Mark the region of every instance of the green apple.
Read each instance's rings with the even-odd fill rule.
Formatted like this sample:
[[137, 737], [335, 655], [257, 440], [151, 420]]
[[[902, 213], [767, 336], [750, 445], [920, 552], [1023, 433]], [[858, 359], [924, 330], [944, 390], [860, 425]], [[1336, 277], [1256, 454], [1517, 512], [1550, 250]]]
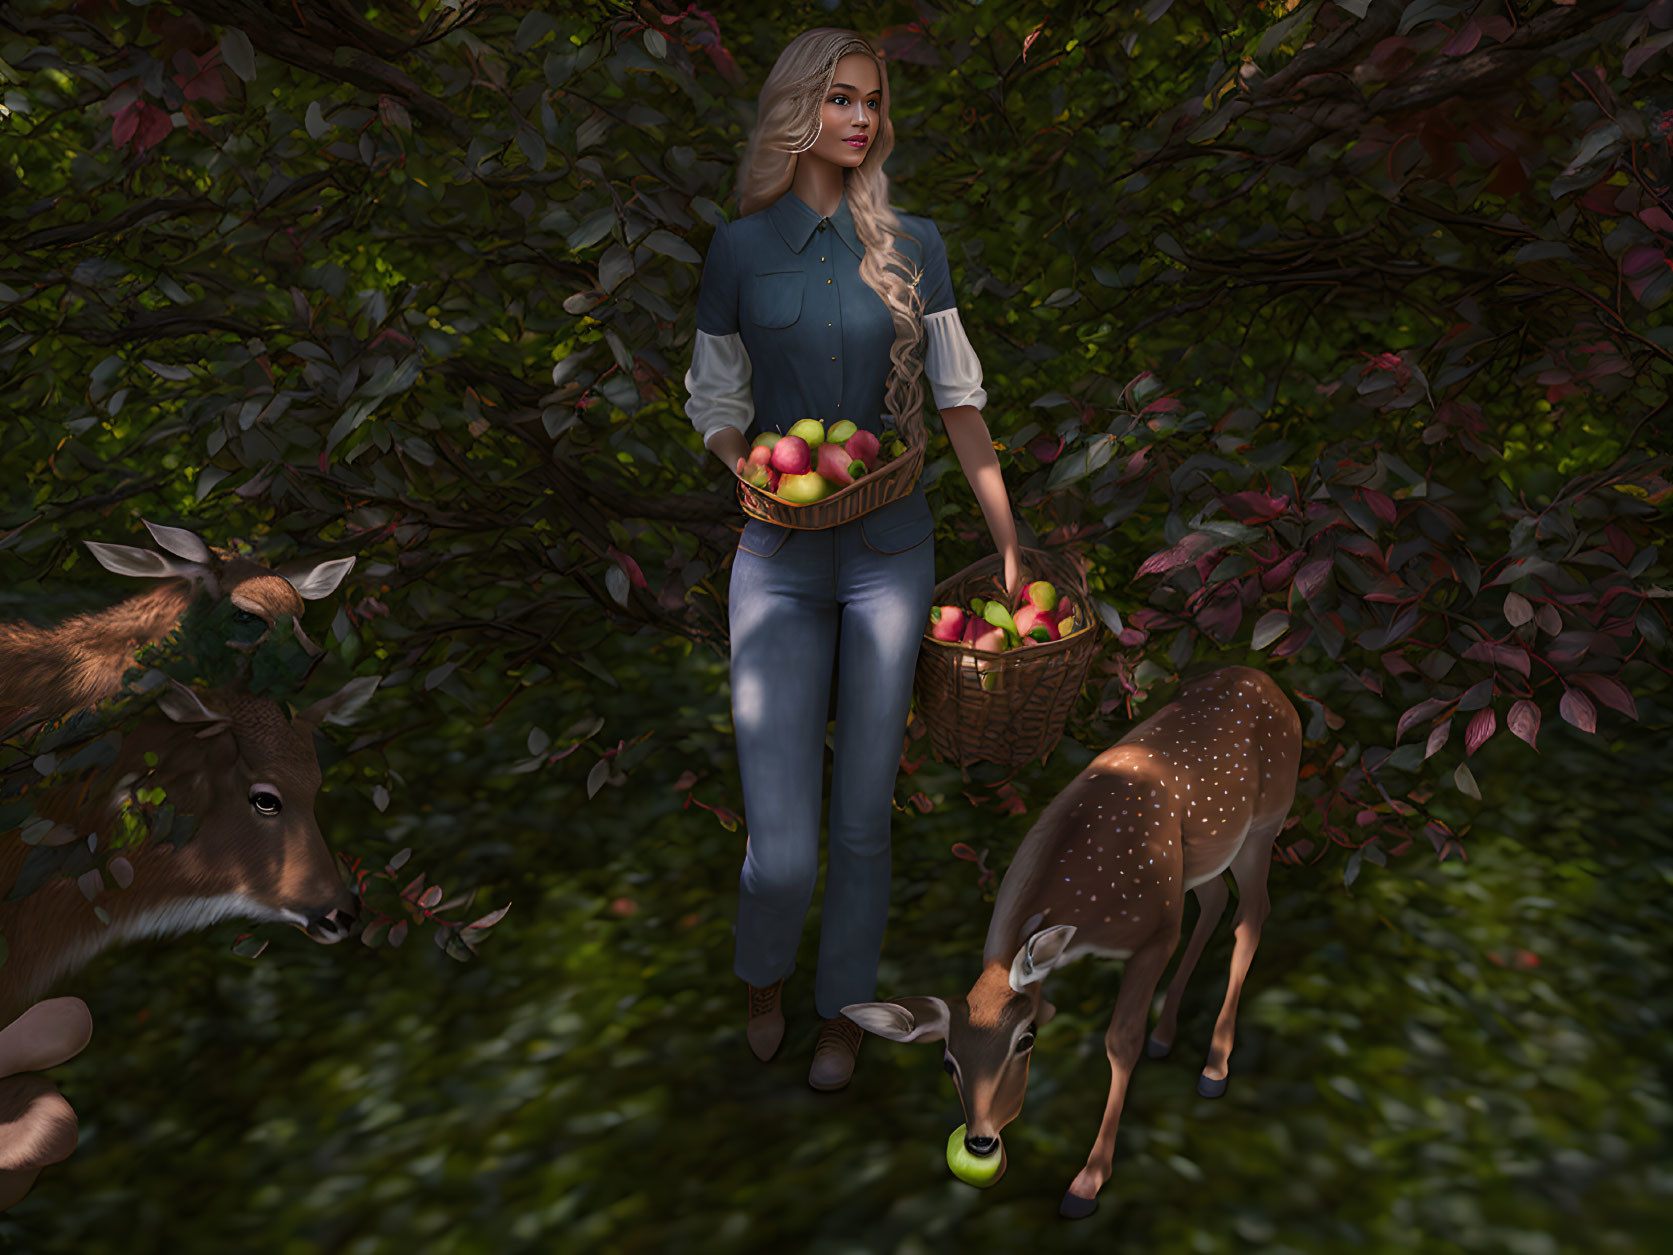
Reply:
[[858, 430], [856, 425], [850, 420], [845, 419], [838, 422], [830, 427], [825, 434], [825, 440], [830, 443], [839, 444], [846, 441]]
[[786, 474], [781, 477], [776, 496], [795, 504], [806, 504], [818, 501], [831, 494], [834, 485], [816, 472], [801, 474]]
[[980, 1188], [987, 1188], [998, 1180], [1006, 1165], [1005, 1154], [1002, 1143], [998, 1153], [987, 1157], [980, 1157], [973, 1154], [966, 1148], [964, 1141], [967, 1125], [961, 1124], [949, 1137], [946, 1149], [946, 1157], [949, 1168], [960, 1180]]
[[827, 438], [823, 425], [818, 419], [802, 419], [795, 424], [784, 434], [798, 437], [806, 442], [810, 451], [816, 456], [818, 448]]
[[781, 433], [768, 431], [758, 435], [753, 442], [752, 447], [760, 447], [771, 448], [781, 437]]

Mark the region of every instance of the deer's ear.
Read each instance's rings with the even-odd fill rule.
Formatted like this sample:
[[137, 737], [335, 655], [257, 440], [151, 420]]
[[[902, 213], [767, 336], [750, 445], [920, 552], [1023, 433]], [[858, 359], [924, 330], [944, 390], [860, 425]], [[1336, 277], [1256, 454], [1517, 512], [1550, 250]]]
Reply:
[[162, 548], [190, 562], [208, 566], [214, 562], [212, 553], [206, 543], [194, 533], [185, 529], [156, 524], [142, 519], [143, 524]]
[[171, 720], [180, 723], [211, 725], [201, 735], [209, 735], [230, 725], [229, 717], [208, 707], [195, 691], [169, 677], [168, 684], [158, 698], [158, 705]]
[[303, 600], [318, 600], [330, 595], [354, 567], [355, 557], [348, 557], [330, 560], [293, 572], [280, 572]]
[[1014, 992], [1023, 992], [1027, 985], [1040, 981], [1063, 957], [1077, 929], [1071, 925], [1057, 925], [1033, 934], [1018, 950], [1010, 970], [1009, 983]]
[[162, 554], [130, 546], [109, 544], [89, 540], [83, 542], [100, 564], [113, 573], [144, 578], [192, 578], [206, 573], [203, 567], [177, 562]]
[[316, 726], [323, 722], [347, 724], [357, 711], [366, 704], [381, 681], [382, 676], [363, 676], [351, 680], [335, 693], [314, 703], [296, 715], [298, 721]]
[[949, 1021], [948, 1005], [941, 998], [924, 996], [891, 1001], [851, 1004], [841, 1009], [841, 1014], [863, 1028], [885, 1038], [902, 1043], [924, 1040], [945, 1040]]

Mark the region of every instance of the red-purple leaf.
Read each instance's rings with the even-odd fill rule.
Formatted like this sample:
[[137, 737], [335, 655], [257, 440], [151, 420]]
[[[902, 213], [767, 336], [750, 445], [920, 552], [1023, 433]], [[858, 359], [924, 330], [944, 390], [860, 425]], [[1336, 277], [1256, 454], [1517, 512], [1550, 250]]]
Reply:
[[1392, 497], [1382, 492], [1370, 489], [1360, 489], [1361, 496], [1372, 511], [1383, 523], [1391, 525], [1395, 522], [1397, 514], [1396, 505]]
[[1448, 700], [1437, 698], [1428, 698], [1421, 701], [1403, 713], [1397, 723], [1396, 740], [1397, 744], [1405, 733], [1418, 723], [1444, 709], [1450, 704]]
[[1333, 559], [1325, 557], [1308, 560], [1296, 574], [1294, 588], [1303, 598], [1311, 600], [1323, 586], [1333, 566]]
[[1474, 642], [1465, 650], [1462, 657], [1471, 660], [1488, 662], [1515, 670], [1524, 676], [1530, 676], [1530, 661], [1526, 651], [1516, 646], [1485, 641]]
[[1567, 688], [1561, 700], [1559, 708], [1564, 720], [1584, 732], [1595, 733], [1596, 729], [1595, 709], [1590, 701], [1584, 694], [1573, 688]]
[[1430, 733], [1426, 746], [1424, 756], [1426, 760], [1443, 748], [1449, 738], [1452, 719], [1448, 717]]
[[1587, 689], [1605, 705], [1635, 720], [1638, 718], [1635, 701], [1629, 690], [1618, 680], [1609, 676], [1588, 672], [1571, 674], [1568, 678], [1573, 682]]
[[1208, 533], [1197, 532], [1187, 536], [1179, 543], [1152, 555], [1137, 569], [1136, 576], [1140, 577], [1151, 574], [1166, 573], [1217, 550], [1224, 546]]
[[1561, 615], [1555, 607], [1549, 604], [1542, 604], [1535, 611], [1535, 621], [1540, 629], [1553, 637], [1559, 635], [1562, 630], [1562, 624]]
[[1530, 700], [1522, 699], [1513, 704], [1507, 715], [1507, 728], [1515, 735], [1537, 750], [1536, 740], [1541, 721], [1541, 716], [1538, 706]]
[[392, 947], [399, 947], [409, 931], [408, 921], [403, 919], [396, 922], [390, 929], [387, 936], [388, 944]]
[[1465, 739], [1466, 756], [1471, 755], [1495, 733], [1497, 725], [1496, 715], [1491, 706], [1477, 712], [1472, 718], [1466, 730]]
[[477, 930], [486, 930], [501, 921], [509, 910], [511, 903], [472, 922], [468, 927]]
[[608, 555], [618, 563], [635, 587], [646, 587], [647, 581], [636, 561], [630, 556], [618, 550], [612, 546], [608, 548]]
[[1530, 602], [1522, 595], [1513, 591], [1507, 593], [1504, 604], [1504, 614], [1508, 623], [1513, 626], [1520, 626], [1529, 622], [1534, 618], [1534, 611]]
[[1481, 27], [1476, 20], [1472, 18], [1464, 23], [1441, 49], [1443, 56], [1463, 56], [1473, 51], [1480, 40], [1483, 32]]

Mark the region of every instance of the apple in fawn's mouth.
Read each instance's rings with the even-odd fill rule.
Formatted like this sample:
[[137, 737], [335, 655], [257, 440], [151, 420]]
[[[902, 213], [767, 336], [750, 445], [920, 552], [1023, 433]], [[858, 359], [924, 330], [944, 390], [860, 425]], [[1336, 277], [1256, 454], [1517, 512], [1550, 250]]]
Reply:
[[949, 1137], [946, 1149], [946, 1159], [951, 1172], [961, 1180], [979, 1188], [986, 1188], [997, 1182], [1006, 1167], [1006, 1159], [1002, 1141], [997, 1153], [987, 1156], [978, 1156], [969, 1151], [964, 1142], [967, 1125], [961, 1125]]

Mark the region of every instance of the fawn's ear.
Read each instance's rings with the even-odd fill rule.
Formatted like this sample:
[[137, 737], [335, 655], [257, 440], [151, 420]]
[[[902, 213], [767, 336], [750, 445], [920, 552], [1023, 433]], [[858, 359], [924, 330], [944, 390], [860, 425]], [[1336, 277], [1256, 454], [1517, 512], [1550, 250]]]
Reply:
[[1040, 981], [1063, 957], [1077, 929], [1071, 925], [1057, 925], [1033, 934], [1019, 949], [1011, 965], [1009, 983], [1014, 992], [1023, 992], [1028, 984]]
[[330, 595], [350, 572], [355, 564], [355, 556], [328, 560], [296, 570], [287, 570], [279, 572], [292, 586], [303, 600], [318, 600]]
[[903, 1043], [924, 1040], [945, 1040], [949, 1021], [948, 1005], [938, 997], [920, 996], [891, 1001], [851, 1004], [841, 1009], [841, 1014], [863, 1028], [888, 1039]]
[[169, 552], [196, 564], [208, 566], [214, 562], [213, 554], [202, 538], [187, 530], [158, 524], [142, 519], [144, 525], [158, 544]]
[[130, 546], [109, 544], [89, 540], [83, 542], [100, 564], [113, 573], [142, 578], [191, 578], [208, 573], [205, 567], [180, 562], [163, 554]]

